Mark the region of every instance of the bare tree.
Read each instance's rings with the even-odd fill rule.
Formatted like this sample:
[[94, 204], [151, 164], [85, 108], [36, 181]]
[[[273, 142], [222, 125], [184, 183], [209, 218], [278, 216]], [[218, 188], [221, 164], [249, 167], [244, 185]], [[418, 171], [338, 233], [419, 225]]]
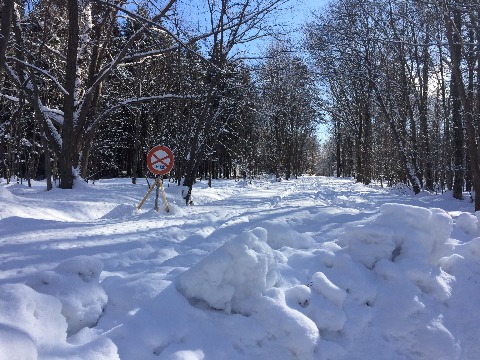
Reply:
[[219, 135], [229, 117], [224, 115], [226, 95], [229, 86], [228, 82], [229, 72], [231, 68], [230, 64], [233, 60], [235, 47], [266, 35], [265, 22], [268, 17], [279, 6], [285, 2], [284, 0], [247, 0], [240, 2], [229, 0], [208, 0], [209, 24], [209, 32], [213, 34], [207, 52], [209, 56], [209, 66], [206, 76], [204, 93], [206, 94], [203, 107], [191, 128], [191, 135], [185, 168], [184, 187], [184, 197], [187, 204], [191, 203], [191, 195], [195, 177], [208, 148], [209, 138], [211, 143], [216, 143]]
[[258, 126], [264, 130], [265, 150], [269, 157], [270, 170], [275, 173], [278, 179], [283, 178], [290, 179], [292, 175], [297, 176], [305, 171], [307, 161], [305, 157], [307, 144], [312, 138], [319, 118], [318, 107], [318, 93], [309, 70], [304, 61], [297, 56], [293, 55], [291, 51], [293, 47], [289, 41], [284, 40], [274, 42], [267, 51], [267, 59], [262, 65], [258, 77], [260, 96], [258, 109], [263, 123]]
[[[478, 95], [480, 68], [480, 58], [479, 43], [480, 39], [478, 35], [480, 28], [477, 17], [480, 13], [480, 9], [478, 4], [453, 1], [451, 2], [440, 2], [440, 10], [442, 11], [450, 53], [452, 77], [461, 102], [465, 119], [467, 137], [469, 161], [473, 177], [473, 189], [475, 193], [475, 211], [480, 210], [480, 158], [478, 140], [480, 130], [477, 118], [480, 113], [480, 96]], [[467, 67], [465, 77], [463, 71], [463, 59], [465, 59]], [[468, 22], [465, 33], [463, 27], [463, 21]]]
[[[319, 76], [329, 95], [326, 109], [335, 123], [335, 135], [337, 147], [337, 173], [349, 176], [353, 174], [360, 181], [367, 183], [371, 177], [379, 176], [387, 178], [391, 181], [408, 181], [416, 194], [423, 189], [433, 191], [442, 180], [445, 172], [439, 168], [441, 162], [448, 170], [452, 157], [455, 162], [455, 197], [460, 198], [463, 187], [462, 164], [466, 162], [462, 150], [462, 118], [474, 112], [475, 99], [464, 99], [461, 113], [455, 98], [462, 99], [461, 93], [456, 97], [457, 82], [469, 80], [463, 87], [467, 96], [473, 96], [476, 61], [476, 35], [467, 36], [468, 32], [452, 26], [448, 50], [463, 51], [459, 60], [460, 68], [456, 75], [452, 72], [453, 82], [449, 88], [445, 65], [449, 63], [442, 41], [445, 37], [444, 19], [437, 15], [445, 13], [440, 5], [448, 2], [433, 2], [378, 0], [369, 2], [353, 0], [339, 0], [332, 3], [307, 26], [307, 45], [315, 60]], [[468, 25], [462, 28], [474, 29], [477, 24], [469, 14], [478, 5], [462, 2], [451, 3], [462, 3], [462, 21], [468, 20]], [[452, 99], [451, 106], [454, 124], [450, 121], [449, 95]], [[475, 164], [474, 152], [469, 150], [470, 163]], [[452, 14], [452, 6], [446, 6], [447, 10]], [[450, 137], [453, 132], [455, 141], [451, 142]], [[473, 127], [467, 134], [475, 134]], [[432, 91], [438, 83], [437, 93]], [[455, 157], [451, 156], [450, 151], [455, 151]], [[464, 69], [462, 64], [471, 64]], [[434, 78], [439, 79], [435, 85]]]

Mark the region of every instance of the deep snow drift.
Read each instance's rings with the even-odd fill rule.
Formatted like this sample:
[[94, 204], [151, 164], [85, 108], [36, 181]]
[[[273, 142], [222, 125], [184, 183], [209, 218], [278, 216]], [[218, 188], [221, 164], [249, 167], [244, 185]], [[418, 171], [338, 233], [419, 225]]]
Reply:
[[194, 188], [195, 206], [185, 207], [180, 197], [180, 188], [171, 184], [166, 189], [171, 211], [153, 211], [153, 195], [139, 211], [135, 209], [147, 190], [146, 184], [132, 185], [128, 179], [101, 180], [93, 184], [78, 182], [71, 192], [57, 189], [47, 193], [42, 182], [31, 187], [0, 182], [0, 359], [126, 359], [273, 359], [340, 359], [480, 359], [480, 284], [480, 226], [471, 201], [453, 201], [450, 195], [404, 195], [403, 191], [356, 184], [351, 180], [319, 177], [304, 177], [297, 180], [276, 182], [261, 178], [252, 182], [216, 181], [211, 189], [199, 181]]

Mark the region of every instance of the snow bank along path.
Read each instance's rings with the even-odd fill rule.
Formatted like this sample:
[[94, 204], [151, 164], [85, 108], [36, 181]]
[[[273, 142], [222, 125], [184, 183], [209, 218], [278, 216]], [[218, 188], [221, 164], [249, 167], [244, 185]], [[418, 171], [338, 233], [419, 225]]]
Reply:
[[54, 190], [46, 193], [41, 182], [30, 188], [0, 182], [0, 360], [33, 359], [398, 359], [480, 359], [479, 325], [480, 230], [471, 202], [452, 201], [449, 194], [406, 196], [396, 190], [362, 186], [347, 179], [304, 177], [297, 180], [278, 182], [259, 180], [252, 182], [217, 181], [211, 190], [199, 181], [195, 189], [195, 206], [185, 207], [178, 201], [180, 189], [172, 185], [166, 188], [171, 210], [170, 214], [154, 212], [151, 198], [139, 212], [135, 208], [147, 190], [146, 185], [130, 185], [128, 179], [103, 180], [94, 184], [77, 183], [73, 191]]

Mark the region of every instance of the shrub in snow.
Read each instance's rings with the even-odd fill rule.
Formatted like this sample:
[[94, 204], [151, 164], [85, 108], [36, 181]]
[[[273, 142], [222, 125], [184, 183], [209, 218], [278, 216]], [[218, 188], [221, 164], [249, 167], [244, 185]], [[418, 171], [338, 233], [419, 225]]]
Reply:
[[61, 263], [52, 271], [46, 271], [36, 274], [33, 279], [29, 280], [27, 284], [37, 291], [46, 294], [54, 295], [62, 304], [62, 313], [66, 318], [68, 325], [68, 335], [74, 334], [84, 327], [90, 327], [95, 325], [102, 313], [104, 308], [107, 303], [108, 297], [102, 286], [98, 283], [100, 274], [103, 269], [103, 263], [99, 260], [95, 258], [86, 256], [80, 256], [65, 261]]
[[58, 343], [66, 340], [67, 330], [67, 324], [64, 317], [61, 313], [61, 303], [54, 297], [38, 293], [26, 285], [20, 284], [6, 284], [0, 286], [0, 358], [9, 360], [22, 359], [37, 359], [38, 353]]
[[179, 276], [177, 283], [177, 289], [189, 299], [206, 302], [210, 307], [223, 310], [228, 313], [235, 312], [249, 315], [255, 303], [261, 298], [264, 291], [274, 285], [278, 277], [277, 268], [272, 249], [267, 245], [267, 231], [262, 228], [257, 228], [252, 231], [248, 231], [225, 243], [201, 261]]

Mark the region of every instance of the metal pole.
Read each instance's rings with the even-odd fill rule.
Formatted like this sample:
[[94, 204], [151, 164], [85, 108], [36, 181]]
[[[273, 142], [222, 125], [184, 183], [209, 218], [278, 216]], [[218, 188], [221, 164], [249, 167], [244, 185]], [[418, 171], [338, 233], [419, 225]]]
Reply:
[[154, 209], [158, 212], [159, 210], [158, 202], [160, 189], [160, 185], [162, 180], [161, 179], [158, 175], [155, 182], [157, 186], [156, 190], [155, 205]]

